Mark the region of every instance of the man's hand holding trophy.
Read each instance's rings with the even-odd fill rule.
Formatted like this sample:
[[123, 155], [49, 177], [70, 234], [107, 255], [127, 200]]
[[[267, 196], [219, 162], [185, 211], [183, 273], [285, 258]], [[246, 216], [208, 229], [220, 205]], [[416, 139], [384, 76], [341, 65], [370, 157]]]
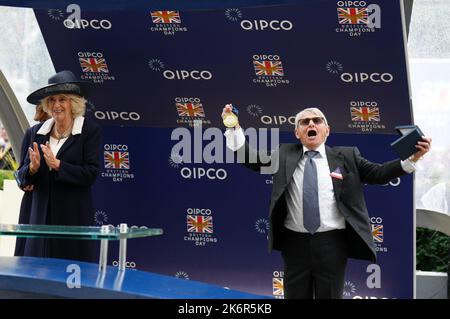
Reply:
[[239, 128], [238, 113], [238, 109], [230, 104], [226, 104], [224, 108], [223, 109], [222, 116], [224, 125], [228, 128]]

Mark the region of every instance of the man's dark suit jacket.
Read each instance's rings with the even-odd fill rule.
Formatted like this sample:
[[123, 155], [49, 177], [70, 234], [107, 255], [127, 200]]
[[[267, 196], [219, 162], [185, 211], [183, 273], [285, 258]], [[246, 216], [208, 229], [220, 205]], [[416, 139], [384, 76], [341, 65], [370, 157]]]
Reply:
[[[371, 231], [368, 212], [364, 197], [363, 184], [385, 184], [394, 178], [407, 174], [402, 168], [399, 159], [381, 164], [373, 163], [363, 158], [356, 147], [326, 147], [326, 152], [330, 173], [339, 168], [344, 179], [332, 178], [333, 187], [338, 209], [345, 218], [348, 241], [348, 257], [367, 260], [376, 261], [376, 253]], [[281, 240], [284, 229], [284, 223], [287, 213], [285, 194], [297, 166], [303, 155], [303, 146], [299, 144], [281, 144], [278, 150], [271, 157], [272, 162], [278, 160], [278, 170], [273, 175], [273, 183], [269, 214], [270, 220], [269, 249], [281, 250]], [[250, 148], [247, 143], [238, 152], [238, 159], [248, 167], [254, 170], [259, 170], [264, 165], [259, 154]], [[257, 158], [257, 163], [249, 163], [248, 158]], [[245, 152], [239, 154], [243, 149]], [[245, 159], [241, 158], [245, 154]]]

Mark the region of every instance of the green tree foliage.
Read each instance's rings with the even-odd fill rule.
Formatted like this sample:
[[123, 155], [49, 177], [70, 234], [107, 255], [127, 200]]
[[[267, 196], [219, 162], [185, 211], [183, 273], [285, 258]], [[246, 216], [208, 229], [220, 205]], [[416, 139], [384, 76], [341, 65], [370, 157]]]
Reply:
[[437, 231], [435, 231], [423, 228], [416, 228], [416, 258], [417, 262], [416, 269], [426, 271], [447, 272], [449, 261], [450, 241], [450, 237]]
[[3, 169], [0, 169], [0, 190], [3, 190], [3, 180], [8, 179], [13, 180], [14, 178], [14, 171], [18, 169], [19, 165], [15, 159], [13, 154], [11, 150], [6, 152], [0, 148], [0, 167]]
[[12, 170], [0, 170], [0, 190], [3, 190], [3, 182], [6, 178], [7, 179], [9, 180], [14, 179], [13, 172]]

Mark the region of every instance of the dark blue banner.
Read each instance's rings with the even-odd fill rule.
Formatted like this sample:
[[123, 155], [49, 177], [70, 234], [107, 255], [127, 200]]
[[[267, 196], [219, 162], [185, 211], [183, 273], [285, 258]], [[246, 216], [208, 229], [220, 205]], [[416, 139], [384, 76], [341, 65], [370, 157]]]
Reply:
[[[400, 1], [306, 1], [298, 5], [194, 11], [184, 11], [179, 9], [126, 11], [82, 11], [78, 18], [60, 10], [37, 10], [36, 14], [56, 70], [71, 69], [82, 79], [97, 84], [90, 99], [88, 116], [104, 125], [103, 168], [95, 187], [97, 210], [92, 222], [97, 225], [126, 223], [130, 225], [163, 228], [164, 236], [129, 241], [129, 267], [171, 275], [279, 298], [283, 297], [283, 270], [279, 253], [267, 253], [268, 208], [272, 179], [268, 176], [255, 173], [236, 163], [191, 163], [173, 153], [172, 147], [179, 141], [170, 138], [174, 129], [185, 128], [194, 141], [193, 127], [201, 123], [204, 132], [215, 127], [221, 128], [216, 139], [223, 142], [221, 109], [227, 102], [239, 107], [239, 120], [244, 127], [281, 129], [280, 142], [294, 142], [294, 116], [301, 109], [314, 106], [323, 110], [331, 126], [330, 145], [356, 145], [370, 161], [381, 162], [393, 159], [395, 155], [389, 145], [396, 138], [394, 126], [412, 123]], [[408, 176], [385, 185], [366, 186], [366, 201], [371, 215], [372, 233], [379, 255], [378, 265], [354, 261], [349, 267], [344, 292], [344, 298], [412, 298], [414, 271], [412, 177]], [[112, 255], [111, 264], [117, 265], [117, 256]], [[200, 138], [204, 150], [209, 141]]]
[[[99, 1], [83, 0], [77, 0], [77, 5], [88, 11], [114, 11], [145, 10], [149, 9], [160, 10], [169, 10], [173, 8], [180, 10], [199, 10], [235, 7], [264, 6], [305, 3], [309, 1], [312, 2], [327, 1], [329, 0], [198, 0], [194, 1], [174, 0], [135, 0], [131, 1], [123, 0], [103, 0]], [[0, 5], [21, 7], [53, 9], [67, 10], [67, 7], [74, 4], [74, 0], [60, 0], [56, 1], [52, 0], [0, 0]]]

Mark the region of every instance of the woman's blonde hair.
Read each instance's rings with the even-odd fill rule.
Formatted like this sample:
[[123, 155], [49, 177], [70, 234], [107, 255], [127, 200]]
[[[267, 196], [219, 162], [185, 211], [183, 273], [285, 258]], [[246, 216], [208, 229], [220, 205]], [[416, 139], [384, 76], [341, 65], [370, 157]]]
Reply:
[[[78, 116], [82, 116], [85, 114], [86, 108], [86, 99], [80, 96], [72, 94], [60, 94], [67, 98], [71, 101], [71, 104], [72, 114], [74, 118]], [[39, 105], [41, 105], [43, 110], [48, 114], [51, 116], [51, 112], [48, 107], [48, 101], [51, 96], [48, 96], [41, 100], [41, 101]]]

